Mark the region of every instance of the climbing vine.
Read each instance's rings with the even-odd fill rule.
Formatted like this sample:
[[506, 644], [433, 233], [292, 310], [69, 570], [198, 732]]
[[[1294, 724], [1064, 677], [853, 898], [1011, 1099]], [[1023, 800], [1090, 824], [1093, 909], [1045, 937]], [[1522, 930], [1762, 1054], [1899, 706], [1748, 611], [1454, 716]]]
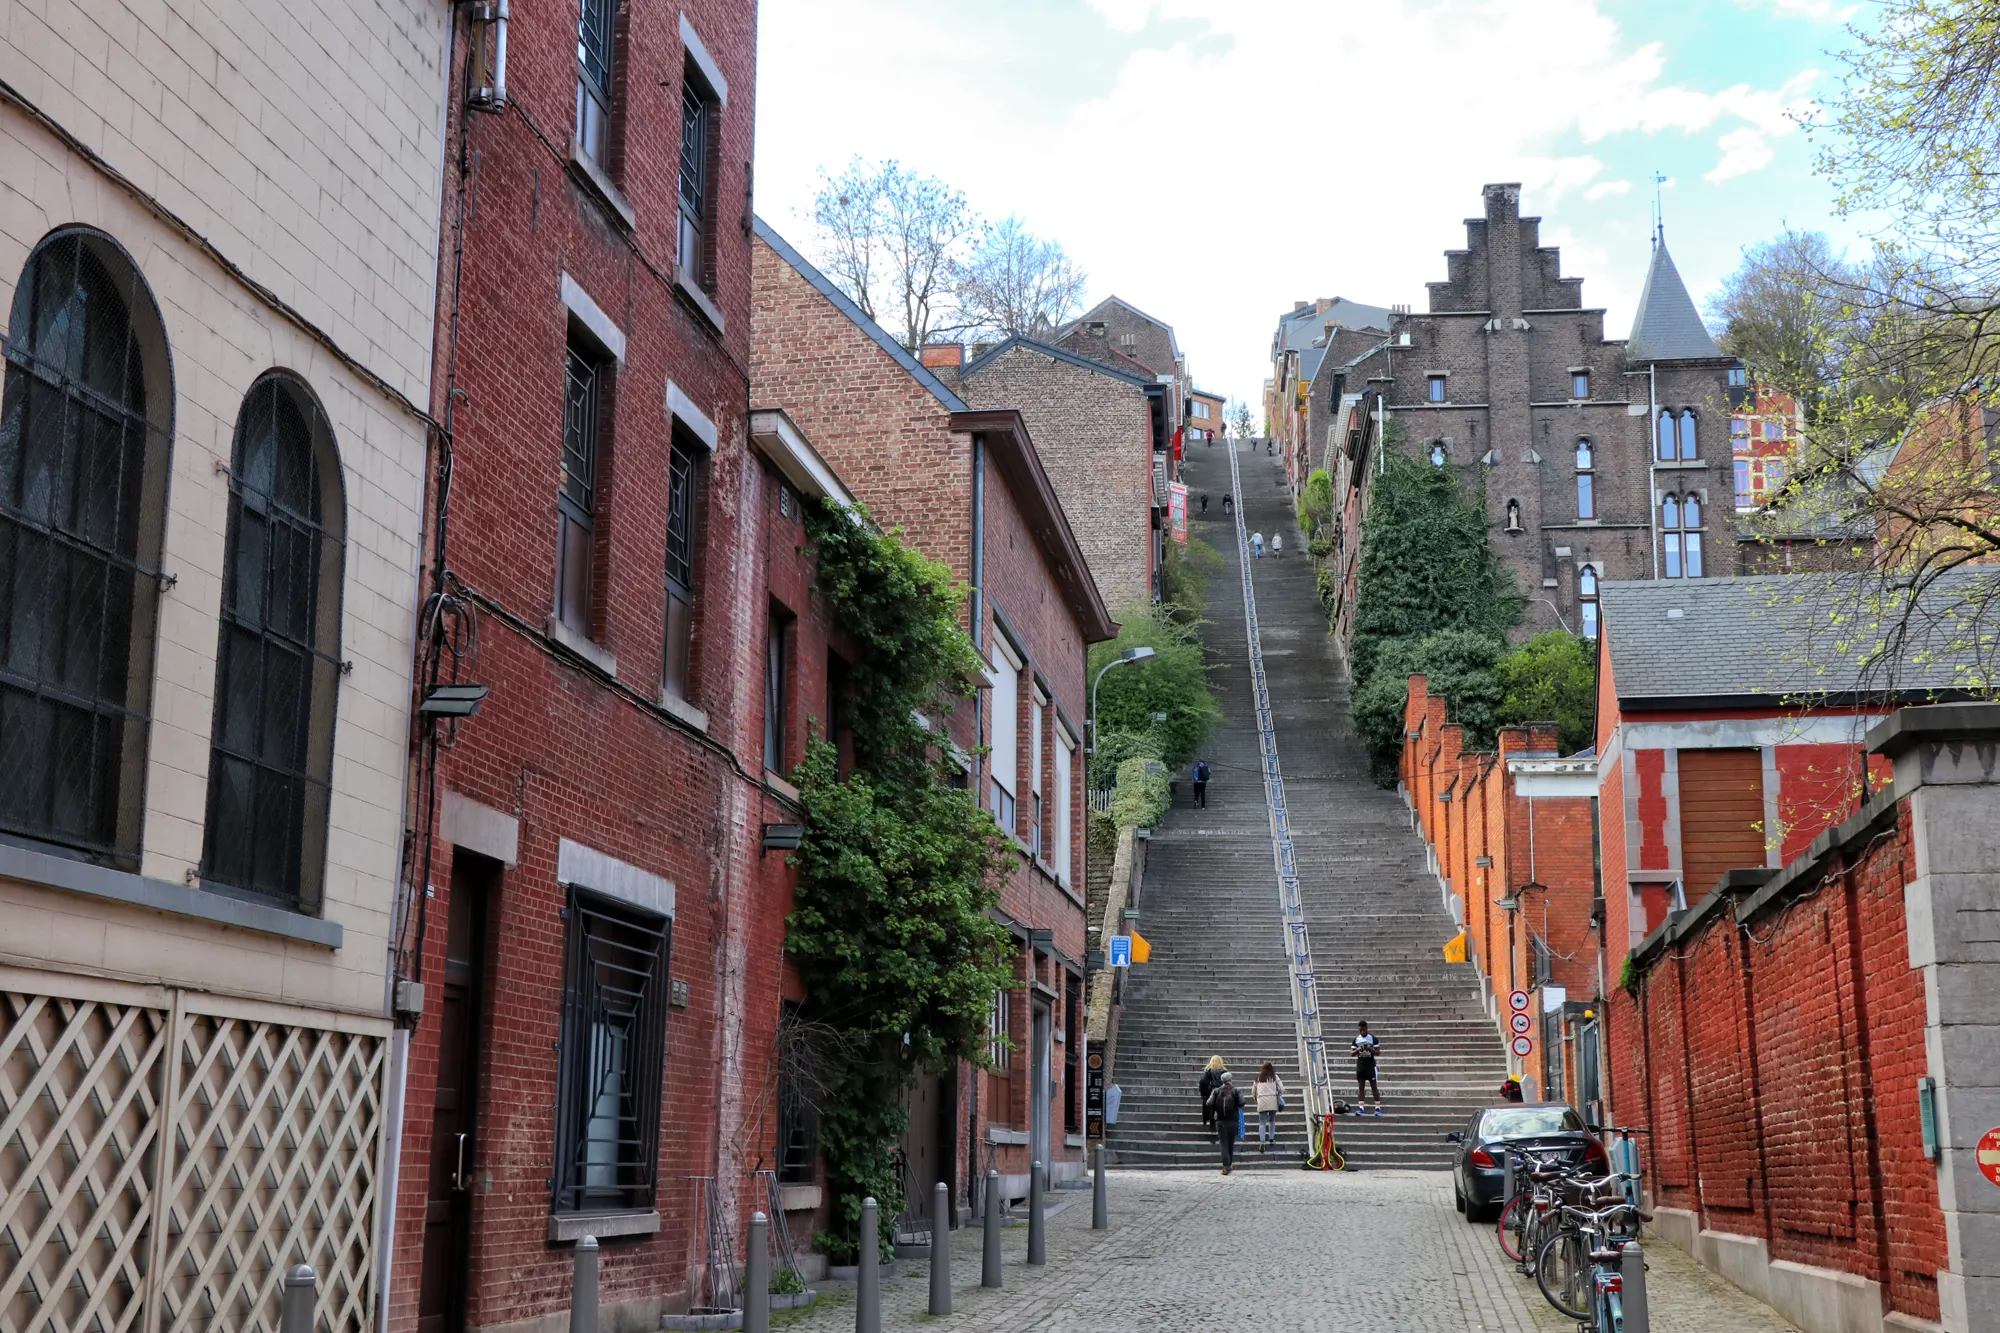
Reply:
[[819, 1113], [832, 1215], [822, 1246], [837, 1263], [854, 1261], [861, 1199], [873, 1195], [887, 1217], [903, 1208], [892, 1156], [906, 1123], [902, 1096], [919, 1074], [943, 1072], [962, 1060], [985, 1064], [987, 1016], [993, 992], [1013, 986], [1013, 937], [992, 917], [997, 881], [1016, 855], [998, 827], [965, 791], [954, 787], [938, 738], [953, 701], [973, 691], [980, 657], [958, 621], [965, 596], [946, 570], [857, 514], [822, 501], [806, 506], [807, 537], [817, 563], [816, 587], [836, 622], [865, 652], [846, 701], [855, 763], [844, 775], [834, 743], [816, 738], [794, 775], [805, 814], [805, 838], [791, 862], [799, 871], [785, 945], [806, 987], [803, 1015], [826, 1034]]

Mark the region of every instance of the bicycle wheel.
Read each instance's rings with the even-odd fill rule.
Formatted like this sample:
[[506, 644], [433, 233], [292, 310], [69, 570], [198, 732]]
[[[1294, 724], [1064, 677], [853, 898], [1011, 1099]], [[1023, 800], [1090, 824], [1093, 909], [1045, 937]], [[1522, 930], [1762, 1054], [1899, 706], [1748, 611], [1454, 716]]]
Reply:
[[1518, 1263], [1522, 1257], [1522, 1244], [1523, 1230], [1532, 1206], [1532, 1196], [1528, 1191], [1521, 1191], [1507, 1202], [1500, 1215], [1497, 1226], [1500, 1247], [1509, 1259]]
[[1536, 1257], [1535, 1276], [1539, 1289], [1552, 1307], [1565, 1316], [1581, 1321], [1591, 1318], [1591, 1280], [1587, 1246], [1584, 1238], [1578, 1231], [1557, 1231], [1544, 1241]]

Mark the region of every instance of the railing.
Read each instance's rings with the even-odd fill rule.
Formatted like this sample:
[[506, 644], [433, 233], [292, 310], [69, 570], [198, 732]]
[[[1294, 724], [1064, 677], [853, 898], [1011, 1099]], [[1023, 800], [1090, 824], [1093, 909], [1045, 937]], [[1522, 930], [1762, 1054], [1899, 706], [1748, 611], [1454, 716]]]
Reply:
[[1086, 788], [1087, 805], [1090, 810], [1109, 813], [1112, 808], [1115, 795], [1115, 789]]
[[[1234, 508], [1251, 681], [1258, 722], [1259, 741], [1280, 899], [1283, 942], [1287, 957], [1307, 1123], [1313, 1124], [1332, 1107], [1330, 1076], [1320, 1018], [1315, 975], [1308, 932], [1302, 904], [1264, 668], [1243, 505]], [[1236, 448], [1228, 450], [1234, 493], [1243, 494]]]

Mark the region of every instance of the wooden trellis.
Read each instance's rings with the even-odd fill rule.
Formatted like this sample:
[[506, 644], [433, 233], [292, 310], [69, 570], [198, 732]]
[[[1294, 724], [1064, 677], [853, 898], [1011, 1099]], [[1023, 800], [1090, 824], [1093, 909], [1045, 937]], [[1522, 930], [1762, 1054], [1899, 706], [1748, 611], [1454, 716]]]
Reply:
[[0, 1333], [276, 1333], [282, 1273], [293, 1263], [309, 1263], [319, 1275], [318, 1330], [363, 1330], [372, 1325], [378, 1185], [382, 1171], [386, 1023], [166, 988], [0, 968]]

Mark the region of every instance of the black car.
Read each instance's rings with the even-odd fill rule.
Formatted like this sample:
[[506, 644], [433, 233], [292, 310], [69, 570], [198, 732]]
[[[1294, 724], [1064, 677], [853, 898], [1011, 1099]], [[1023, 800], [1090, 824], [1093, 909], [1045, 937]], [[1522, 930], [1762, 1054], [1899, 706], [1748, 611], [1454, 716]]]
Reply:
[[1512, 1145], [1553, 1161], [1587, 1166], [1602, 1173], [1610, 1170], [1607, 1150], [1574, 1109], [1563, 1103], [1522, 1104], [1510, 1103], [1474, 1111], [1465, 1128], [1447, 1135], [1448, 1140], [1461, 1145], [1453, 1166], [1456, 1206], [1470, 1221], [1493, 1220], [1504, 1202], [1504, 1145]]

